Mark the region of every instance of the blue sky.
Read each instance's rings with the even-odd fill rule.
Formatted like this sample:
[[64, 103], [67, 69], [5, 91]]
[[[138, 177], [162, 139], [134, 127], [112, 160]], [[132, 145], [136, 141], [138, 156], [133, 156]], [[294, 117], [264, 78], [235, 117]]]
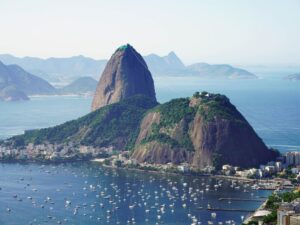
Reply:
[[0, 53], [10, 53], [18, 56], [63, 57], [81, 54], [95, 58], [108, 58], [120, 44], [130, 43], [142, 54], [156, 53], [163, 56], [173, 49], [186, 63], [199, 62], [245, 64], [299, 64], [300, 58], [300, 0], [185, 0], [154, 0], [150, 1], [136, 0], [43, 0], [0, 0], [0, 25], [1, 29], [0, 42]]

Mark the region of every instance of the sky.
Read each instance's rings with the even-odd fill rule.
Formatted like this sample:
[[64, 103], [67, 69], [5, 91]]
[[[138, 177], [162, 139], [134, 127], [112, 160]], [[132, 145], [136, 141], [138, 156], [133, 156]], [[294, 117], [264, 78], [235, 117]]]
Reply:
[[122, 44], [129, 43], [135, 47], [142, 55], [153, 53], [164, 56], [173, 50], [186, 64], [197, 62], [246, 64], [300, 64], [300, 0], [150, 0], [18, 0], [0, 0], [0, 54], [10, 53], [16, 56], [55, 57], [67, 57], [75, 55], [83, 55], [98, 59], [109, 58], [116, 48]]

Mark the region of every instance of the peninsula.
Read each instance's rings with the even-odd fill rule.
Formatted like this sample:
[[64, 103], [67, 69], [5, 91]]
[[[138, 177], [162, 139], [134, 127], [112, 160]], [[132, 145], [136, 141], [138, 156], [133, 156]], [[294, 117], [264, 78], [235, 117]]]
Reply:
[[177, 165], [186, 164], [197, 170], [209, 167], [219, 168], [224, 164], [243, 167], [259, 166], [276, 158], [278, 154], [266, 146], [243, 116], [238, 111], [225, 95], [202, 92], [196, 92], [192, 97], [175, 99], [160, 105], [156, 100], [153, 79], [144, 60], [131, 45], [126, 45], [117, 49], [109, 61], [99, 82], [92, 106], [93, 111], [87, 115], [75, 120], [50, 128], [26, 131], [24, 135], [18, 135], [1, 142], [2, 160], [14, 159], [60, 161], [90, 159], [99, 157], [127, 152], [130, 160], [137, 163], [159, 164], [164, 165], [170, 163]]

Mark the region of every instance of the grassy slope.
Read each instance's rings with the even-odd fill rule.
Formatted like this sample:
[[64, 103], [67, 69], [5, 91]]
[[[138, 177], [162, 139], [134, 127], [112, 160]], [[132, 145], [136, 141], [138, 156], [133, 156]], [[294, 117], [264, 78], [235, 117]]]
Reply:
[[45, 142], [56, 143], [63, 143], [72, 142], [85, 145], [89, 145], [101, 147], [111, 146], [112, 145], [129, 149], [133, 146], [138, 130], [140, 122], [147, 110], [154, 107], [157, 103], [150, 99], [144, 96], [139, 95], [127, 99], [121, 102], [106, 106], [88, 114], [76, 120], [73, 120], [60, 125], [49, 128], [27, 131], [22, 135], [16, 136], [10, 139], [16, 146], [21, 146], [25, 144], [32, 143], [37, 144]]

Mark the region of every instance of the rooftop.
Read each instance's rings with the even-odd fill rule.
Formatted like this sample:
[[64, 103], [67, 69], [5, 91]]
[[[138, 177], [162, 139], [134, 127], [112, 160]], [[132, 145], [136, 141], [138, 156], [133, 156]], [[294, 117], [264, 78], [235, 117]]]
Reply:
[[271, 212], [268, 210], [259, 210], [255, 212], [253, 216], [254, 217], [263, 217], [269, 215]]

